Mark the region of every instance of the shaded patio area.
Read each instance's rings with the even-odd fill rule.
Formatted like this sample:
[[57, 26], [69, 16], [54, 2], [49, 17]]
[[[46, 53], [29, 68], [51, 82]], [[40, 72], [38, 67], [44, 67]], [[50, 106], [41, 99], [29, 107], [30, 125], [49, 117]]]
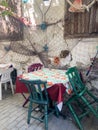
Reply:
[[[0, 130], [35, 130], [33, 129], [40, 130], [44, 130], [44, 124], [39, 122], [40, 121], [34, 121], [36, 120], [32, 119], [30, 125], [27, 124], [27, 118], [28, 106], [27, 104], [27, 108], [23, 108], [22, 105], [24, 101], [24, 99], [21, 94], [15, 94], [13, 97], [9, 88], [8, 91], [3, 90], [3, 99], [4, 100], [0, 101]], [[49, 117], [49, 123], [48, 121], [49, 130], [79, 130], [75, 124], [72, 120], [72, 116], [71, 118], [70, 116], [65, 119], [64, 120], [61, 116], [58, 118], [53, 115]], [[94, 115], [90, 115], [90, 116], [83, 119], [84, 126], [85, 130], [98, 130], [98, 119], [94, 117], [92, 116]], [[35, 112], [35, 114], [40, 114], [39, 112]]]

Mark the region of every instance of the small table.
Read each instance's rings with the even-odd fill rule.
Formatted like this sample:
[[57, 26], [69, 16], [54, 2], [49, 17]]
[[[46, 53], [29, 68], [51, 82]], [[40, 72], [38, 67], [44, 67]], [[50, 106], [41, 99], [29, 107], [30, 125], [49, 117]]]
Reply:
[[68, 83], [68, 79], [65, 73], [67, 71], [65, 70], [51, 69], [47, 68], [43, 68], [40, 70], [35, 71], [28, 73], [24, 73], [24, 74], [19, 76], [16, 81], [16, 93], [21, 93], [28, 92], [26, 86], [18, 80], [20, 79], [18, 78], [22, 78], [28, 80], [40, 80], [47, 81], [47, 90], [49, 95], [52, 100], [57, 102], [58, 109], [61, 111], [63, 103], [63, 94], [65, 93], [66, 89], [66, 84]]

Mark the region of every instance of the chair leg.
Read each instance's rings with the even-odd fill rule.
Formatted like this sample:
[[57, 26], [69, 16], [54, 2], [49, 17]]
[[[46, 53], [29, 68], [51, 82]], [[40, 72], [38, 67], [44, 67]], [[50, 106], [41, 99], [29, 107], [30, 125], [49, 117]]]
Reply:
[[51, 101], [51, 100], [50, 98], [49, 105], [50, 110], [53, 109], [54, 109], [54, 113], [56, 117], [59, 117], [60, 113], [59, 108], [58, 110], [57, 103], [55, 101]]
[[2, 100], [2, 84], [0, 82], [0, 100]]
[[28, 116], [27, 123], [30, 124], [31, 115], [33, 107], [32, 103], [33, 104], [34, 103], [30, 101], [28, 112]]
[[93, 114], [98, 118], [98, 114], [96, 110], [91, 106], [87, 100], [87, 99], [82, 96], [81, 95], [81, 99], [85, 102], [85, 105], [86, 103], [88, 107]]
[[12, 80], [10, 80], [11, 90], [12, 90], [12, 94], [14, 94], [14, 88], [12, 82]]
[[77, 115], [71, 105], [72, 104], [68, 104], [68, 106], [70, 110], [73, 115], [73, 116], [75, 119], [80, 129], [81, 130], [83, 130], [83, 128], [79, 119]]
[[6, 91], [7, 89], [7, 83], [4, 83], [4, 87]]
[[47, 105], [45, 105], [44, 109], [45, 119], [44, 117], [45, 123], [45, 130], [48, 130], [48, 110]]

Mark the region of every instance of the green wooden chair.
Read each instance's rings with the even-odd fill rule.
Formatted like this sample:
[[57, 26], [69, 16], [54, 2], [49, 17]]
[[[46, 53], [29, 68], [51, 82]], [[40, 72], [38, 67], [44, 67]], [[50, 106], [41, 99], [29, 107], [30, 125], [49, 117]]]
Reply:
[[[55, 109], [53, 109], [49, 108], [49, 100], [47, 90], [46, 88], [47, 82], [46, 82], [39, 80], [31, 81], [33, 80], [27, 80], [21, 79], [20, 81], [26, 84], [27, 87], [30, 94], [29, 101], [30, 101], [28, 111], [28, 117], [27, 122], [29, 125], [31, 118], [33, 118], [40, 121], [40, 122], [44, 122], [45, 124], [45, 130], [48, 130], [48, 116], [49, 114], [53, 114], [55, 111]], [[33, 114], [37, 107], [41, 108], [40, 109], [40, 112], [44, 113], [40, 116], [42, 117], [36, 116]], [[44, 91], [41, 90], [43, 89]], [[36, 104], [38, 105], [35, 105]]]
[[[83, 130], [83, 125], [81, 124], [81, 120], [84, 116], [89, 115], [89, 112], [92, 112], [97, 118], [98, 116], [98, 114], [96, 109], [95, 108], [94, 106], [93, 108], [93, 103], [98, 102], [98, 101], [97, 97], [94, 96], [83, 83], [80, 76], [77, 68], [75, 67], [71, 67], [71, 69], [70, 67], [66, 73], [67, 77], [68, 75], [69, 81], [69, 82], [73, 90], [72, 95], [64, 104], [67, 106], [68, 106], [68, 107], [72, 114], [75, 120], [78, 125], [78, 128], [79, 126], [80, 130]], [[81, 111], [81, 113], [77, 113], [77, 111], [75, 109], [73, 104], [75, 104], [76, 102], [78, 106]], [[88, 95], [91, 99], [94, 99], [92, 100], [89, 101], [86, 96]]]

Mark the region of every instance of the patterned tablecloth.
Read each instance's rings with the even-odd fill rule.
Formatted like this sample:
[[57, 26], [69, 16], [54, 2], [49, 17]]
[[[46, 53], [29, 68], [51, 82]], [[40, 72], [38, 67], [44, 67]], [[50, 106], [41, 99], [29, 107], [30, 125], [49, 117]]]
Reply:
[[[23, 92], [27, 92], [27, 89], [23, 86], [23, 82], [22, 85], [20, 85], [21, 83], [19, 85], [19, 78], [21, 78], [29, 80], [42, 80], [47, 81], [47, 90], [51, 99], [55, 101], [57, 101], [58, 106], [59, 110], [61, 110], [63, 102], [63, 95], [65, 92], [67, 87], [68, 79], [66, 75], [65, 74], [66, 71], [65, 70], [51, 69], [47, 68], [43, 68], [43, 69], [35, 71], [29, 73], [25, 73], [22, 75], [20, 75], [16, 81], [16, 93], [19, 93], [20, 90], [21, 94]], [[21, 90], [20, 88], [21, 87]]]
[[40, 80], [38, 79], [45, 81], [47, 81], [48, 86], [46, 87], [50, 87], [55, 84], [60, 83], [66, 84], [68, 81], [68, 79], [66, 75], [65, 76], [65, 71], [64, 70], [52, 69], [44, 68], [40, 70], [39, 70], [24, 74], [20, 76], [21, 78], [31, 80], [38, 80], [36, 79]]

